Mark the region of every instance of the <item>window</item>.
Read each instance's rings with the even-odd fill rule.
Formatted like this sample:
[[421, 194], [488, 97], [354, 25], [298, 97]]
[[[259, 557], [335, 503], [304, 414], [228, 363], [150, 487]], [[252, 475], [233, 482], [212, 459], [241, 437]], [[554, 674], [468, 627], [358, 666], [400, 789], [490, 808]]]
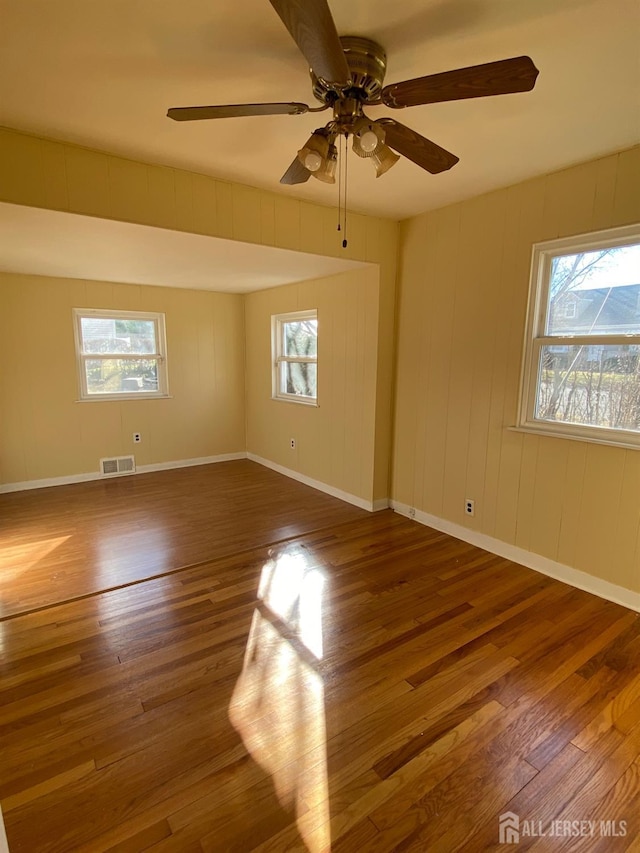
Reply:
[[308, 404], [317, 404], [317, 347], [318, 325], [316, 309], [272, 316], [273, 378], [273, 397]]
[[167, 396], [167, 373], [166, 369], [164, 315], [155, 313], [82, 309], [74, 309], [76, 347], [81, 400], [110, 399], [132, 399]]
[[640, 225], [534, 245], [519, 421], [519, 427], [555, 435], [640, 448]]

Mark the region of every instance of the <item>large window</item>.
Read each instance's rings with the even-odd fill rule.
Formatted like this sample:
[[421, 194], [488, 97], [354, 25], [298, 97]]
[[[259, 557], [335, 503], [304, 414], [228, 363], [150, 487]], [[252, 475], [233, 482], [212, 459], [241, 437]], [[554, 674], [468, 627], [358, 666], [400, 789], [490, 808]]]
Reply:
[[633, 226], [534, 245], [519, 423], [521, 427], [555, 435], [635, 447], [640, 447], [640, 226]]
[[74, 309], [76, 347], [80, 390], [80, 396], [82, 400], [158, 397], [167, 395], [167, 372], [166, 368], [164, 314], [84, 309]]
[[273, 369], [273, 398], [311, 404], [317, 404], [317, 348], [318, 330], [317, 311], [311, 310], [272, 316]]

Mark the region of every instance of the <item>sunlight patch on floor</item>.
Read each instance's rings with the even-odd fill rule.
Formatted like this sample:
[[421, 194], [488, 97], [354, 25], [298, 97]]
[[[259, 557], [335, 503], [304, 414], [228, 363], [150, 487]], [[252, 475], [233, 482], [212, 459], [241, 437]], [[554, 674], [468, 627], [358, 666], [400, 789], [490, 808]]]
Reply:
[[0, 547], [0, 581], [11, 581], [23, 574], [42, 560], [67, 541], [71, 535], [67, 535], [8, 546]]
[[297, 631], [301, 640], [317, 659], [321, 660], [323, 655], [322, 636], [322, 596], [324, 585], [324, 576], [317, 566], [310, 565], [309, 553], [299, 549], [289, 551], [266, 563], [262, 572], [258, 593], [258, 598], [277, 616], [284, 620], [288, 626]]
[[7, 841], [1, 809], [0, 810], [0, 853], [9, 853], [9, 849]]
[[324, 696], [324, 683], [316, 667], [322, 656], [322, 612], [324, 575], [307, 550], [288, 545], [285, 550], [268, 561], [263, 568], [258, 591], [259, 602], [254, 611], [241, 674], [236, 684], [229, 708], [229, 717], [252, 757], [271, 778], [280, 806], [295, 817], [300, 835], [310, 853], [324, 853], [331, 849]]

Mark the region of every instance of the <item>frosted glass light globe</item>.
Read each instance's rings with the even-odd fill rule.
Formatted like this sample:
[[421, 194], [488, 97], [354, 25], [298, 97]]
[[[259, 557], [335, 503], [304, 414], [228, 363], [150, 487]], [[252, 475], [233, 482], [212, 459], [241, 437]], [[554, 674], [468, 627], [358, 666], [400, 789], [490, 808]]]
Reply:
[[319, 169], [322, 164], [322, 158], [318, 152], [314, 151], [310, 151], [306, 153], [304, 160], [304, 165], [307, 170], [311, 172], [315, 172]]
[[371, 130], [367, 129], [359, 135], [359, 140], [362, 150], [367, 153], [372, 153], [378, 145], [378, 136]]

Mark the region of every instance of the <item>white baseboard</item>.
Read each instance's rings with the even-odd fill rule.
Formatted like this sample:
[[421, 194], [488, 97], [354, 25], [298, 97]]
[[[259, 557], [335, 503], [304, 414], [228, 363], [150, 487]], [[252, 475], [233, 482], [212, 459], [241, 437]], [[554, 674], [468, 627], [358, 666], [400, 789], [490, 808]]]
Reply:
[[463, 526], [418, 510], [410, 511], [410, 506], [396, 501], [391, 501], [390, 506], [398, 513], [445, 533], [565, 583], [621, 605], [632, 610], [640, 612], [640, 593], [625, 588], [571, 567], [495, 538]]
[[102, 478], [98, 471], [87, 473], [35, 480], [0, 484], [0, 494], [26, 490], [30, 490], [95, 480]]
[[[0, 494], [5, 493], [63, 485], [95, 480], [104, 479], [98, 471], [52, 478], [12, 483], [0, 484]], [[246, 452], [237, 452], [212, 456], [195, 458], [184, 460], [177, 460], [146, 465], [136, 466], [135, 474], [210, 464], [247, 458]]]
[[389, 508], [390, 503], [388, 498], [384, 498], [373, 501], [372, 510], [373, 512], [377, 512]]
[[233, 461], [247, 458], [247, 453], [243, 451], [234, 453], [222, 454], [213, 456], [174, 461], [138, 466], [135, 473], [144, 473], [165, 470], [211, 464], [228, 461]]
[[247, 456], [248, 459], [304, 484], [351, 504], [371, 512], [380, 510], [388, 507], [388, 500], [372, 502], [334, 487], [321, 481], [316, 480], [291, 469], [285, 467], [249, 452]]

